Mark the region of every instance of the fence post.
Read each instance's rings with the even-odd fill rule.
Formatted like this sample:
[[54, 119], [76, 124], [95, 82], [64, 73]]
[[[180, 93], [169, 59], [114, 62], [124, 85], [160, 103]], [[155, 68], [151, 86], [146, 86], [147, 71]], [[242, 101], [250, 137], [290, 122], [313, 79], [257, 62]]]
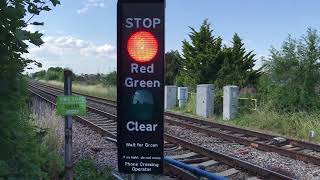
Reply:
[[[68, 180], [72, 180], [73, 178], [73, 171], [72, 152], [72, 116], [68, 115], [69, 116], [65, 116], [65, 179]], [[72, 72], [69, 70], [65, 70], [64, 73], [64, 95], [72, 95]]]

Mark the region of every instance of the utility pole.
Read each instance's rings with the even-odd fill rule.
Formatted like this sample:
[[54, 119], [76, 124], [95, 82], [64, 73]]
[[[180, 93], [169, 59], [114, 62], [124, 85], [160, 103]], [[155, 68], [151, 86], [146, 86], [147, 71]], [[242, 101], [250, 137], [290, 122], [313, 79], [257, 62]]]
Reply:
[[[68, 180], [72, 180], [73, 178], [73, 171], [72, 152], [72, 116], [70, 115], [66, 115], [65, 118], [65, 179]], [[69, 70], [65, 70], [64, 73], [64, 95], [69, 96], [73, 95], [72, 94], [72, 72]]]

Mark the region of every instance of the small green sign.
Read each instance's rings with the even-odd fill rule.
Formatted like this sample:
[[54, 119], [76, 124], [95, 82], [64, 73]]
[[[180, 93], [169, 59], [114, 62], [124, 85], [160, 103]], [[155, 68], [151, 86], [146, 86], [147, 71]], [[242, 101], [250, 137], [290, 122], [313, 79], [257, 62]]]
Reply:
[[85, 97], [81, 96], [58, 96], [57, 103], [57, 114], [60, 115], [64, 116], [69, 115], [86, 115], [86, 101]]

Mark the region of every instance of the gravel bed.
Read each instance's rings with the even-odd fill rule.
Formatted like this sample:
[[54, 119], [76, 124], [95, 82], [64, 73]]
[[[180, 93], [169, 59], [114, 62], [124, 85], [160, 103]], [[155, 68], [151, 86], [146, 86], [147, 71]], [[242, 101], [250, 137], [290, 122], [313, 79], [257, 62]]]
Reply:
[[[192, 130], [186, 129], [179, 126], [171, 126], [165, 125], [165, 131], [170, 134], [200, 145], [209, 149], [223, 153], [252, 163], [281, 173], [301, 179], [320, 179], [320, 167], [312, 164], [308, 164], [302, 161], [295, 160], [287, 157], [281, 156], [273, 152], [265, 152], [249, 147], [235, 143], [230, 142], [226, 143], [223, 139], [208, 136], [205, 134], [196, 132]], [[117, 161], [116, 144], [107, 141], [100, 135], [88, 128], [74, 121], [73, 130], [73, 157], [75, 161], [85, 158], [92, 158], [96, 160], [98, 167], [103, 167], [107, 166], [117, 170]], [[116, 109], [108, 106], [102, 105], [98, 103], [88, 102], [88, 105], [94, 106], [112, 113], [116, 113]], [[64, 139], [64, 123], [60, 123], [59, 129], [62, 139]], [[166, 155], [172, 155], [181, 154], [181, 152], [165, 152]], [[63, 153], [63, 147], [60, 152]], [[64, 122], [62, 118], [60, 122]]]
[[[111, 167], [115, 171], [117, 171], [117, 149], [116, 144], [106, 140], [101, 135], [77, 122], [73, 120], [73, 157], [75, 162], [78, 160], [85, 158], [90, 158], [94, 159], [97, 164], [98, 168]], [[165, 180], [171, 180], [172, 178], [164, 176], [153, 176], [154, 179]], [[64, 136], [64, 126], [61, 126], [60, 131], [63, 138]], [[121, 174], [122, 177], [128, 178], [128, 175], [124, 174]], [[61, 153], [63, 153], [65, 149], [61, 148]]]
[[105, 111], [109, 113], [115, 114], [117, 113], [117, 109], [113, 107], [99, 103], [88, 100], [87, 101], [87, 105], [93, 107], [97, 108], [97, 109]]
[[[73, 120], [73, 137], [72, 141], [73, 151], [73, 159], [75, 162], [81, 159], [88, 158], [94, 159], [97, 164], [99, 168], [107, 166], [112, 168], [113, 170], [117, 170], [117, 148], [115, 144], [107, 140], [99, 134], [92, 130]], [[62, 142], [64, 142], [64, 124], [65, 123], [60, 123], [59, 130], [59, 134], [61, 134]], [[61, 151], [62, 155], [64, 153], [64, 149], [62, 146]], [[61, 122], [65, 121], [62, 118]]]
[[312, 164], [308, 164], [302, 161], [292, 159], [278, 154], [273, 152], [266, 152], [255, 149], [251, 147], [246, 146], [231, 142], [225, 143], [221, 143], [224, 141], [218, 140], [219, 138], [208, 136], [205, 134], [194, 131], [189, 129], [183, 128], [179, 126], [172, 126], [165, 124], [165, 132], [171, 135], [176, 136], [199, 145], [208, 149], [212, 150], [241, 159], [248, 162], [264, 167], [277, 172], [301, 179], [308, 179], [306, 180], [315, 179], [320, 179], [320, 167]]

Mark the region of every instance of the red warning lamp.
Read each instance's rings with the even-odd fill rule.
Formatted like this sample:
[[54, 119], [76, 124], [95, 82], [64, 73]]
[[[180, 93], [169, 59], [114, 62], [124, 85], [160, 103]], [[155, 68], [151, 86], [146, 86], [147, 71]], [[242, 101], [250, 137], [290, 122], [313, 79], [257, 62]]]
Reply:
[[156, 55], [158, 51], [159, 46], [156, 38], [151, 32], [145, 31], [139, 31], [135, 32], [129, 37], [127, 45], [127, 49], [130, 56], [133, 60], [142, 63], [148, 62], [152, 60]]

